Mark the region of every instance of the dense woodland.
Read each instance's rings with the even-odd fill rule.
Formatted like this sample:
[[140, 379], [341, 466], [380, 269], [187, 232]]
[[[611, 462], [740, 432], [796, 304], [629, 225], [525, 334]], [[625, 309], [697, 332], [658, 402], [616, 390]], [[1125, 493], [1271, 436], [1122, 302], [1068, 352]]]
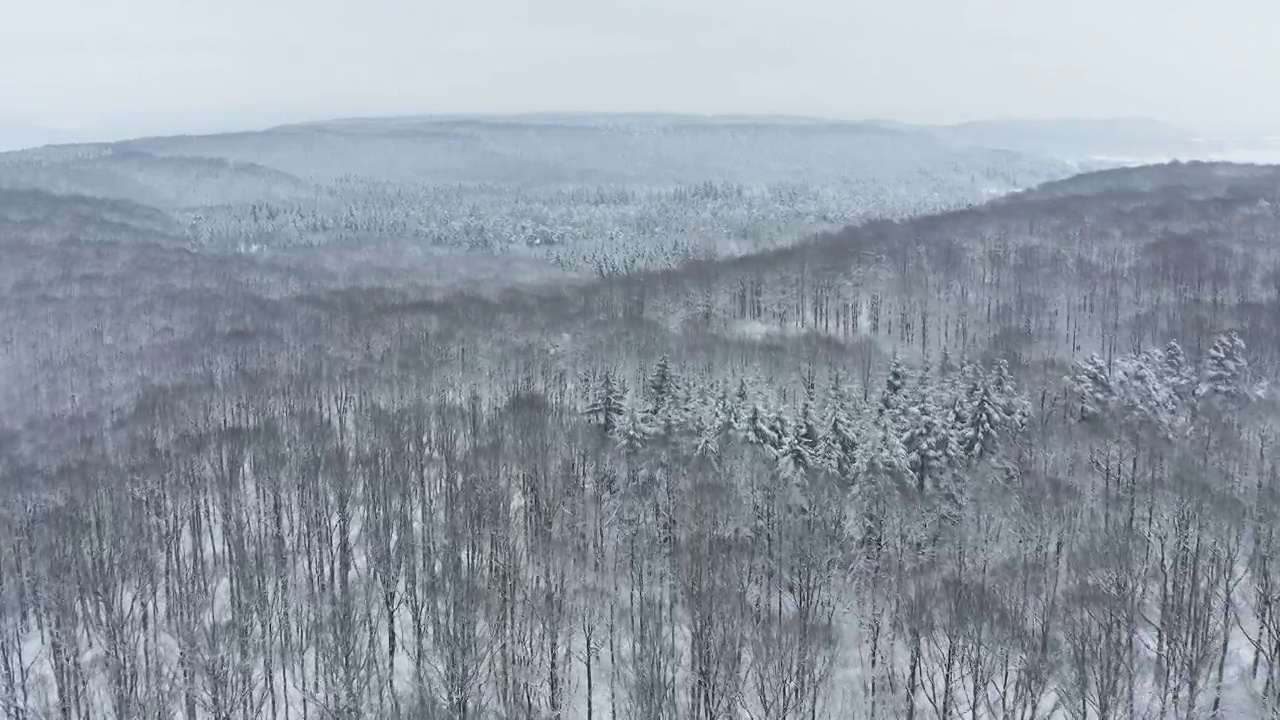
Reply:
[[59, 146], [0, 154], [0, 188], [111, 198], [162, 209], [180, 224], [190, 249], [215, 252], [307, 247], [373, 250], [389, 255], [424, 248], [527, 255], [574, 274], [613, 275], [678, 266], [692, 259], [736, 256], [785, 245], [809, 234], [875, 218], [901, 218], [972, 205], [999, 194], [1068, 176], [1073, 166], [1048, 157], [948, 143], [927, 133], [862, 123], [641, 116], [450, 120], [435, 118], [335, 122], [286, 126], [256, 133], [140, 139], [118, 143]]
[[1280, 577], [1273, 558], [1280, 500], [1274, 384], [1280, 359], [1280, 169], [1193, 163], [1091, 173], [972, 208], [915, 219], [872, 221], [767, 253], [575, 282], [444, 290], [414, 279], [414, 267], [345, 272], [324, 249], [238, 253], [191, 252], [180, 223], [122, 201], [4, 193], [0, 467], [0, 715], [9, 718], [477, 718], [1187, 718], [1280, 716]]

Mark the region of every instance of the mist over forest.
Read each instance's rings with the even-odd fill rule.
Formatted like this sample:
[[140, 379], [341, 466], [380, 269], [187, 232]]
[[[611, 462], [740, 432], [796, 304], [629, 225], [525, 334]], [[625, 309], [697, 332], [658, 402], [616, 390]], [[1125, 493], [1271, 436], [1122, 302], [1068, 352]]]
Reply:
[[260, 131], [40, 146], [0, 154], [0, 719], [127, 720], [585, 719], [675, 720], [1280, 718], [1280, 397], [1280, 166], [1215, 160], [1260, 156], [1269, 141], [1203, 138], [1151, 120], [984, 121], [951, 126], [762, 116], [544, 114], [350, 119], [279, 126]]

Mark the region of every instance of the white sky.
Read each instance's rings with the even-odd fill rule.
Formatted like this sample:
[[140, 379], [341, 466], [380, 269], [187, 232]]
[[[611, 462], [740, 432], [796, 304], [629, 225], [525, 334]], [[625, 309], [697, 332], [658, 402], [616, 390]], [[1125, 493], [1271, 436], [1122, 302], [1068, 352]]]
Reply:
[[339, 116], [445, 112], [606, 111], [765, 112], [946, 122], [984, 117], [1149, 116], [1195, 128], [1280, 125], [1280, 2], [1270, 0], [496, 0], [0, 0], [0, 122], [138, 132], [181, 131]]

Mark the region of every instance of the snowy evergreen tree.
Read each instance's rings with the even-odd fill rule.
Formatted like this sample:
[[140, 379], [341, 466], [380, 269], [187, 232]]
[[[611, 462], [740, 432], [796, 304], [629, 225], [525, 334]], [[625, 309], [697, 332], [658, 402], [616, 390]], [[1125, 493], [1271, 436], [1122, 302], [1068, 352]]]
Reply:
[[850, 491], [847, 513], [852, 518], [860, 518], [860, 542], [869, 547], [878, 547], [884, 540], [884, 528], [890, 508], [898, 503], [898, 494], [911, 484], [913, 478], [906, 450], [901, 441], [899, 427], [885, 414], [877, 414], [864, 442], [859, 445], [854, 466], [855, 481]]
[[859, 430], [850, 414], [851, 406], [851, 394], [844, 384], [842, 374], [837, 370], [832, 373], [830, 387], [827, 394], [825, 432], [821, 434], [817, 462], [828, 472], [847, 483], [852, 480], [856, 458]]
[[715, 462], [721, 452], [732, 440], [733, 429], [732, 408], [729, 403], [729, 396], [726, 388], [722, 386], [713, 398], [713, 389], [709, 384], [701, 383], [700, 389], [691, 405], [683, 414], [687, 421], [692, 419], [692, 454], [696, 457]]
[[660, 438], [667, 445], [678, 444], [688, 439], [681, 430], [690, 419], [687, 415], [691, 412], [693, 400], [689, 385], [677, 378], [668, 358], [665, 354], [657, 362], [645, 385], [647, 402], [644, 412], [645, 421], [655, 439]]
[[669, 409], [677, 391], [677, 381], [668, 356], [664, 354], [658, 360], [645, 385], [647, 405], [646, 412], [651, 419], [656, 419]]
[[813, 467], [821, 442], [821, 435], [817, 427], [814, 415], [815, 411], [815, 390], [811, 380], [806, 382], [800, 413], [796, 420], [794, 431], [796, 450], [804, 455], [806, 467]]
[[1116, 360], [1112, 376], [1112, 404], [1108, 411], [1111, 422], [1130, 434], [1166, 436], [1177, 423], [1180, 401], [1177, 395], [1176, 385], [1178, 378], [1169, 378], [1169, 362], [1163, 353], [1156, 351], [1147, 351]]
[[653, 433], [653, 429], [649, 424], [648, 420], [634, 394], [629, 394], [624, 400], [622, 412], [616, 428], [615, 434], [619, 448], [628, 456], [632, 456], [643, 450]]
[[795, 422], [790, 419], [786, 406], [780, 406], [771, 415], [769, 428], [771, 437], [774, 438], [770, 448], [776, 457], [786, 453], [794, 437], [793, 426]]
[[740, 379], [735, 393], [730, 397], [726, 399], [727, 416], [733, 439], [739, 442], [749, 443], [754, 441], [751, 420], [751, 403], [745, 379]]
[[1245, 347], [1237, 332], [1231, 331], [1217, 337], [1206, 356], [1200, 382], [1196, 394], [1202, 401], [1227, 407], [1244, 399], [1249, 393], [1249, 371], [1245, 353]]
[[1076, 395], [1080, 406], [1080, 419], [1087, 421], [1102, 417], [1113, 401], [1114, 395], [1110, 373], [1104, 361], [1095, 354], [1075, 363], [1067, 382]]
[[1003, 359], [996, 359], [990, 372], [990, 385], [1005, 417], [1005, 429], [1010, 438], [1023, 431], [1031, 415], [1030, 405], [1017, 387], [1007, 362]]
[[602, 375], [586, 412], [593, 422], [602, 427], [605, 434], [612, 435], [617, 426], [618, 420], [624, 411], [625, 388], [615, 379], [614, 374], [611, 370], [606, 370]]
[[917, 491], [922, 495], [930, 490], [929, 483], [942, 483], [957, 464], [961, 450], [940, 406], [937, 397], [941, 391], [934, 385], [927, 367], [922, 372], [916, 384], [907, 394], [908, 400], [905, 407], [906, 422], [902, 442], [908, 465], [914, 477]]
[[900, 356], [896, 354], [891, 359], [880, 401], [880, 412], [888, 415], [896, 421], [905, 401], [904, 394], [912, 379], [910, 371]]
[[1000, 360], [995, 363], [991, 371], [984, 373], [978, 366], [969, 369], [962, 424], [958, 440], [963, 455], [971, 460], [980, 461], [995, 456], [1002, 444], [1023, 428], [1028, 413], [1025, 403], [1017, 394], [1009, 375], [1007, 364]]
[[1162, 355], [1162, 374], [1179, 404], [1185, 406], [1193, 399], [1196, 382], [1193, 368], [1186, 357], [1181, 345], [1174, 339], [1166, 345]]
[[752, 404], [751, 410], [747, 420], [747, 428], [752, 443], [771, 453], [776, 452], [780, 439], [774, 428], [775, 422], [773, 418], [769, 417], [757, 402]]

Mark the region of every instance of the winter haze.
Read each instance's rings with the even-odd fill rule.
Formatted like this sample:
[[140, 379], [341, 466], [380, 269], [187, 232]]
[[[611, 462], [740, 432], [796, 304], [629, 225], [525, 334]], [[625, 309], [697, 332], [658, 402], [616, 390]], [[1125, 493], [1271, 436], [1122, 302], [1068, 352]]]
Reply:
[[52, 0], [6, 6], [0, 30], [0, 720], [1276, 720], [1280, 715], [1280, 168], [1277, 7], [1259, 2], [798, 2], [608, 3]]
[[888, 2], [667, 0], [624, 4], [563, 0], [530, 4], [505, 0], [453, 3], [376, 0], [356, 4], [334, 0], [278, 0], [174, 3], [157, 0], [53, 0], [13, 4], [0, 33], [0, 121], [109, 134], [158, 134], [268, 125], [293, 120], [351, 116], [453, 112], [640, 111], [712, 113], [777, 113], [944, 123], [995, 117], [1153, 117], [1200, 132], [1259, 130], [1280, 116], [1280, 96], [1267, 90], [1280, 83], [1280, 56], [1270, 32], [1280, 24], [1280, 7], [1264, 0], [1129, 0], [1123, 3], [984, 0]]

